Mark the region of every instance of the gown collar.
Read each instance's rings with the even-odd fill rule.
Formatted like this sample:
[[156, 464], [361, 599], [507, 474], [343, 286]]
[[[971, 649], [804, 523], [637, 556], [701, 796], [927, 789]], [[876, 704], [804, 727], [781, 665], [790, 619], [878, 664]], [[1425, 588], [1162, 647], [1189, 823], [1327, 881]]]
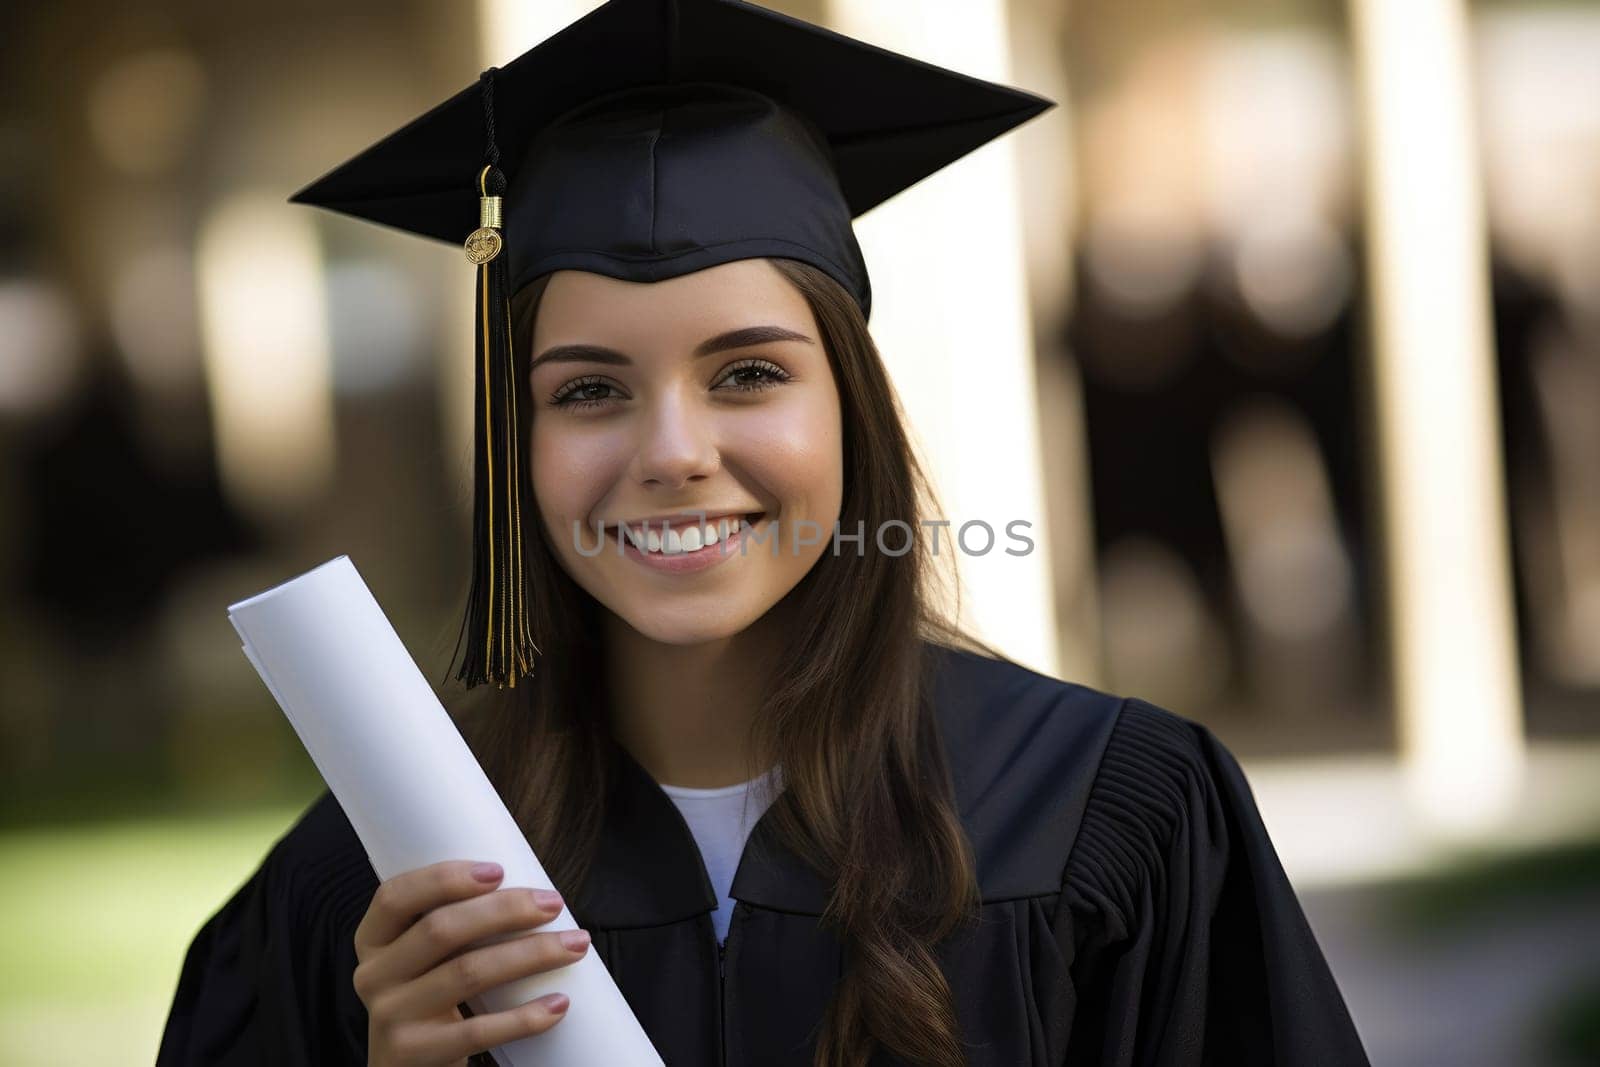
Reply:
[[[950, 766], [955, 805], [974, 856], [981, 899], [988, 902], [1059, 894], [1109, 734], [1125, 701], [1109, 694], [1040, 674], [1013, 663], [934, 645], [929, 648], [929, 696]], [[582, 892], [573, 895], [575, 912], [597, 927], [621, 928], [666, 925], [713, 911], [719, 903], [692, 832], [669, 795], [620, 745], [599, 845]], [[751, 830], [731, 885], [730, 896], [758, 908], [817, 917], [823, 915], [833, 884], [779, 842], [774, 810], [783, 799], [782, 789]]]
[[[614, 778], [608, 796], [600, 843], [574, 908], [586, 923], [603, 929], [668, 925], [715, 909], [719, 903], [693, 833], [673, 800], [627, 750], [617, 744]], [[771, 814], [774, 801], [763, 813], [750, 832], [730, 889], [731, 897], [766, 909], [820, 916], [825, 907], [830, 887], [799, 857], [780, 843]]]

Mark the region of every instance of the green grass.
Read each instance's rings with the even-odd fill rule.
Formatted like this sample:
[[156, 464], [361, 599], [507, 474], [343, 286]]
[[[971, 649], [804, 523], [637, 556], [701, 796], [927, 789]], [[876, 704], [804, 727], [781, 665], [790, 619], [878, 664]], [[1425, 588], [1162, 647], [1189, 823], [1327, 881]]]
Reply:
[[1546, 1049], [1553, 1063], [1577, 1065], [1600, 1063], [1600, 970], [1567, 992], [1546, 1012], [1541, 1029], [1547, 1036]]
[[1553, 846], [1542, 847], [1514, 854], [1469, 852], [1446, 866], [1417, 877], [1400, 880], [1388, 888], [1389, 916], [1396, 933], [1425, 935], [1466, 928], [1502, 913], [1509, 907], [1529, 908], [1540, 902], [1600, 895], [1600, 836]]
[[45, 1067], [56, 1064], [147, 1065], [153, 1061], [184, 953], [198, 928], [252, 872], [274, 840], [290, 826], [304, 806], [283, 806], [215, 815], [150, 817], [0, 832], [0, 1066]]

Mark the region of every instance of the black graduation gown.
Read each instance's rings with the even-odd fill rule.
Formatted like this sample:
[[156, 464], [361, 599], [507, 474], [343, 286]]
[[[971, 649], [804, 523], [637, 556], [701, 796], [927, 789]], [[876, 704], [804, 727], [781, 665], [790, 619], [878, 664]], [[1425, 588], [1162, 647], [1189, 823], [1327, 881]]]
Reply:
[[[1368, 1062], [1337, 987], [1266, 833], [1245, 778], [1231, 753], [1203, 726], [1138, 699], [1124, 699], [969, 653], [938, 650], [934, 692], [964, 826], [977, 853], [983, 920], [938, 947], [973, 1067], [1260, 1065], [1342, 1067]], [[691, 832], [666, 794], [635, 761], [625, 758], [591, 877], [568, 904], [669, 1067], [810, 1067], [818, 1022], [842, 967], [839, 941], [818, 925], [826, 888], [798, 858], [779, 849], [764, 817], [752, 831], [730, 892], [737, 901], [725, 945], [717, 945], [710, 915], [717, 902]], [[249, 880], [198, 932], [185, 959], [157, 1065], [366, 1064], [366, 1013], [353, 988], [353, 934], [378, 884], [365, 853], [338, 804], [325, 793], [281, 839]], [[902, 1063], [882, 1052], [874, 1064]]]

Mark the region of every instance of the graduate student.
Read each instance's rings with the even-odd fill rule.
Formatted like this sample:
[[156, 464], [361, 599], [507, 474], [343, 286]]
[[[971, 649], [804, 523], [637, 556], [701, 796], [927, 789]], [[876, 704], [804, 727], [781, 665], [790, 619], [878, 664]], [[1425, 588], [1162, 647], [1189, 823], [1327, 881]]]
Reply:
[[[324, 792], [194, 938], [182, 969], [158, 1064], [486, 1065], [491, 1047], [562, 1025], [562, 996], [475, 1018], [464, 1003], [484, 989], [596, 952], [670, 1067], [1258, 1065], [1348, 1067], [1368, 1060], [1233, 755], [1203, 726], [1153, 704], [1040, 675], [990, 651], [939, 616], [931, 590], [952, 549], [896, 532], [936, 517], [868, 325], [872, 292], [851, 219], [1049, 106], [1042, 98], [918, 62], [737, 0], [613, 0], [301, 190], [294, 199], [464, 246], [477, 282], [477, 456], [473, 577], [455, 673], [482, 701], [457, 712], [462, 731], [588, 937], [570, 945], [540, 929], [560, 908], [466, 856], [379, 882], [337, 801]], [[971, 353], [972, 403], [983, 403], [983, 353]]]

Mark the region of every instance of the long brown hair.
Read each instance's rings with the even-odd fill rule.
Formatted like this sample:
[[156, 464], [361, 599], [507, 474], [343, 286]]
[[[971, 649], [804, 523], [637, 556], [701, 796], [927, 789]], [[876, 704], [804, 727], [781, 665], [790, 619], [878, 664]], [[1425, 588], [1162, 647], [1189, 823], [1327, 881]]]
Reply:
[[[864, 551], [827, 551], [784, 600], [795, 626], [749, 740], [753, 771], [781, 763], [784, 789], [773, 803], [770, 820], [786, 845], [828, 879], [833, 889], [821, 922], [831, 925], [844, 947], [846, 968], [822, 1024], [814, 1067], [863, 1067], [880, 1045], [909, 1062], [945, 1067], [967, 1064], [950, 990], [933, 951], [939, 940], [976, 916], [979, 897], [973, 856], [958, 815], [941, 739], [929, 700], [925, 641], [1001, 656], [936, 611], [935, 594], [959, 595], [952, 552], [928, 554], [919, 521], [932, 514], [935, 496], [912, 451], [894, 391], [859, 307], [832, 278], [809, 264], [774, 258], [770, 262], [806, 297], [818, 325], [842, 401], [844, 474], [840, 530], [849, 535], [865, 524]], [[557, 886], [581, 885], [605, 816], [592, 798], [606, 795], [616, 745], [607, 732], [600, 606], [566, 574], [550, 546], [525, 474], [523, 523], [534, 639], [541, 651], [532, 676], [514, 688], [491, 691], [461, 714], [463, 732]], [[516, 348], [525, 355], [547, 276], [525, 287], [512, 301]], [[916, 533], [902, 556], [876, 551], [874, 533], [897, 520]], [[891, 525], [884, 541], [898, 549], [905, 529]], [[525, 443], [533, 404], [524, 402], [521, 431]], [[935, 574], [933, 561], [950, 559], [950, 574]]]

